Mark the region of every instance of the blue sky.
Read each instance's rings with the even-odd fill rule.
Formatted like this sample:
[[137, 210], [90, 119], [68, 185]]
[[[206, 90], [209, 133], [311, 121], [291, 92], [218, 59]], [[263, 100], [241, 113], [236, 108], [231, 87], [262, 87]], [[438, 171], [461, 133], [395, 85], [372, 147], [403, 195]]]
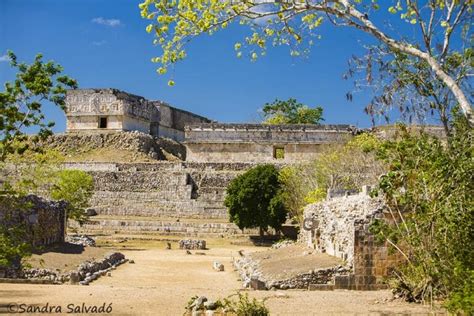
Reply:
[[[370, 118], [362, 112], [369, 99], [368, 94], [356, 94], [352, 102], [347, 102], [345, 94], [352, 89], [353, 83], [341, 77], [347, 69], [347, 60], [354, 54], [361, 54], [363, 50], [361, 41], [366, 42], [369, 38], [359, 31], [332, 27], [328, 24], [322, 28], [322, 38], [307, 59], [292, 58], [286, 48], [270, 49], [267, 56], [254, 63], [247, 59], [235, 58], [234, 43], [243, 39], [248, 32], [238, 25], [211, 37], [207, 36], [199, 38], [188, 47], [188, 59], [174, 67], [175, 87], [167, 87], [167, 78], [156, 75], [156, 65], [149, 61], [158, 54], [158, 49], [152, 45], [152, 36], [144, 31], [148, 22], [140, 18], [137, 0], [0, 0], [0, 57], [9, 49], [13, 50], [21, 61], [31, 62], [36, 53], [42, 52], [47, 60], [52, 59], [61, 64], [68, 75], [78, 80], [81, 88], [113, 87], [151, 99], [159, 99], [181, 108], [224, 122], [256, 122], [260, 119], [257, 111], [264, 103], [272, 101], [276, 98], [285, 99], [291, 97], [311, 106], [323, 106], [326, 123], [354, 124], [360, 127], [370, 126]], [[47, 118], [56, 121], [55, 131], [60, 132], [65, 130], [65, 118], [63, 112], [48, 105], [46, 110]], [[0, 84], [12, 79], [14, 75], [7, 62], [0, 62]]]

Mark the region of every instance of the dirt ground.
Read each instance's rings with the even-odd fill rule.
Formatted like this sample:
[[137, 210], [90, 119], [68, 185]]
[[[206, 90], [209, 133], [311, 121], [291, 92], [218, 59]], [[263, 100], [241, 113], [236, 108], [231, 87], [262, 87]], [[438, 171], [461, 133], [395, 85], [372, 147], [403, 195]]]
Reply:
[[344, 263], [338, 258], [322, 253], [317, 253], [306, 248], [300, 245], [292, 245], [290, 246], [278, 249], [269, 249], [265, 251], [259, 251], [252, 254], [253, 259], [260, 260], [260, 265], [264, 274], [265, 275], [275, 279], [285, 279], [290, 278], [302, 273], [306, 273], [310, 270], [330, 268]]
[[[112, 303], [112, 315], [182, 315], [187, 301], [194, 295], [204, 295], [211, 299], [218, 299], [234, 293], [242, 287], [237, 274], [231, 267], [231, 258], [238, 255], [237, 250], [252, 251], [263, 250], [260, 248], [235, 246], [222, 241], [208, 242], [209, 250], [203, 251], [206, 255], [187, 254], [182, 249], [165, 250], [164, 242], [148, 241], [127, 241], [116, 245], [108, 243], [110, 249], [119, 246], [128, 259], [133, 259], [135, 263], [127, 263], [117, 268], [110, 277], [105, 276], [87, 286], [65, 285], [40, 285], [0, 284], [0, 305], [4, 305], [6, 310], [11, 303], [12, 309], [18, 308], [17, 304], [61, 306], [62, 312], [66, 314], [68, 304], [93, 306]], [[378, 291], [368, 292], [339, 290], [326, 292], [316, 291], [290, 290], [292, 291], [248, 291], [250, 296], [265, 299], [272, 315], [430, 315], [430, 307], [398, 301], [390, 301], [391, 295], [389, 291]], [[212, 264], [216, 259], [225, 265], [225, 272], [217, 272], [212, 269]]]
[[64, 272], [74, 270], [78, 265], [87, 260], [94, 260], [103, 258], [108, 253], [112, 250], [101, 247], [85, 247], [78, 245], [67, 243], [66, 243], [45, 249], [43, 253], [34, 254], [28, 259], [27, 263], [31, 265], [34, 268], [47, 268], [57, 270]]

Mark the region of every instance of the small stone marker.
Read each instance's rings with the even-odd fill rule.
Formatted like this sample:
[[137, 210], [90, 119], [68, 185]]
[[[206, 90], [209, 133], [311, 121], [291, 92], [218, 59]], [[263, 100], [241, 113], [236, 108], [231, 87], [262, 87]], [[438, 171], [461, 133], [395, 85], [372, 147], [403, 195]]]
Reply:
[[214, 261], [213, 266], [213, 267], [215, 270], [221, 272], [219, 271], [224, 271], [224, 265], [221, 263], [217, 261]]

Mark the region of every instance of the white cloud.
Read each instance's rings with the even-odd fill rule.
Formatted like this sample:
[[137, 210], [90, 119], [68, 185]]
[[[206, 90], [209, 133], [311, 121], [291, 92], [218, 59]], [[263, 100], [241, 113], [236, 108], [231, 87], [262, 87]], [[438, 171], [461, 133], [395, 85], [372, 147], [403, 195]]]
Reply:
[[121, 22], [119, 19], [106, 19], [102, 17], [98, 17], [91, 20], [94, 23], [111, 27], [117, 27], [123, 24]]
[[104, 40], [99, 40], [101, 41], [94, 41], [93, 40], [92, 45], [97, 46], [102, 46], [106, 44], [108, 42]]
[[9, 56], [5, 54], [6, 55], [0, 56], [0, 62], [10, 62], [10, 60]]

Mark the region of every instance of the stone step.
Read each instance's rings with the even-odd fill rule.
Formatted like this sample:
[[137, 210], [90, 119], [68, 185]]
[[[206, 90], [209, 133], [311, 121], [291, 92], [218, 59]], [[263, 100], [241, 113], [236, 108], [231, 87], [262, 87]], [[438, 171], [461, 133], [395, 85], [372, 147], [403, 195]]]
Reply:
[[235, 224], [222, 221], [213, 222], [212, 220], [181, 220], [179, 221], [167, 219], [162, 220], [158, 219], [148, 219], [142, 220], [134, 219], [116, 219], [116, 217], [110, 217], [102, 216], [97, 219], [93, 217], [81, 226], [72, 223], [72, 227], [83, 233], [111, 232], [130, 233], [152, 233], [161, 235], [204, 236], [242, 236], [259, 233], [256, 229], [252, 230], [246, 229], [244, 234]]

